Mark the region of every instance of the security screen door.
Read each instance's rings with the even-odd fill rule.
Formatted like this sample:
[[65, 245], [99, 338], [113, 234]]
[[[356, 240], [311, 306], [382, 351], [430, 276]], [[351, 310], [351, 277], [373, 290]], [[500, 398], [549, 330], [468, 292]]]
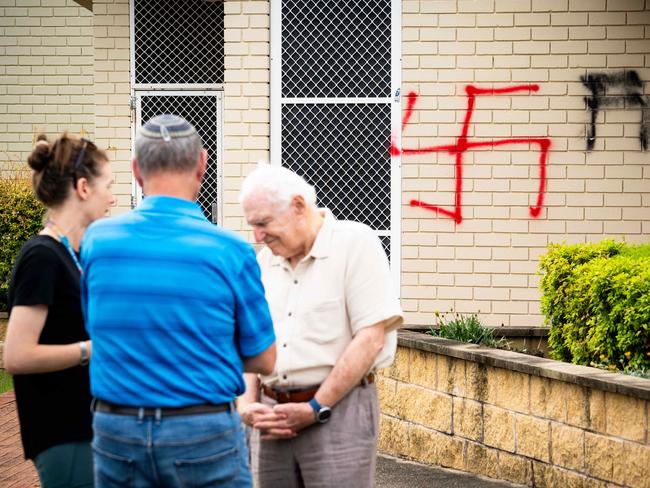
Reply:
[[221, 123], [221, 92], [208, 92], [174, 91], [156, 92], [137, 91], [136, 96], [136, 110], [138, 127], [157, 115], [167, 113], [172, 113], [183, 117], [197, 129], [208, 155], [208, 161], [207, 168], [199, 194], [198, 202], [207, 218], [216, 224], [221, 218], [219, 201], [221, 170], [221, 140], [222, 136]]
[[[215, 223], [221, 220], [222, 130], [222, 99], [224, 76], [224, 6], [222, 1], [190, 0], [179, 1], [167, 0], [131, 0], [131, 59], [132, 107], [135, 116], [133, 131], [155, 116], [165, 113], [172, 113], [183, 117], [196, 127], [208, 152], [208, 167], [199, 195], [198, 201], [208, 219]], [[134, 181], [133, 200], [135, 205], [142, 198], [141, 190]]]
[[318, 205], [328, 207], [337, 218], [360, 221], [370, 226], [380, 237], [392, 264], [393, 271], [399, 276], [400, 181], [399, 158], [391, 158], [389, 151], [391, 132], [398, 134], [400, 121], [399, 87], [400, 79], [400, 2], [391, 0], [348, 0], [343, 2], [319, 0], [271, 0], [271, 163], [284, 165], [300, 174], [317, 187]]

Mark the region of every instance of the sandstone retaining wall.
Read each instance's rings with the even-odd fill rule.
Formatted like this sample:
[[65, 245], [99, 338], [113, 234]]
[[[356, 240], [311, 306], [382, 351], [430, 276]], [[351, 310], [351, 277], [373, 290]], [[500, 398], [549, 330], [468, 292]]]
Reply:
[[648, 426], [650, 391], [650, 380], [621, 375], [507, 351], [495, 350], [426, 336], [418, 332], [401, 331], [395, 364], [381, 374], [378, 382], [382, 413], [381, 419], [380, 450], [400, 457], [448, 467], [535, 487], [650, 487], [647, 471], [650, 461], [650, 451]]

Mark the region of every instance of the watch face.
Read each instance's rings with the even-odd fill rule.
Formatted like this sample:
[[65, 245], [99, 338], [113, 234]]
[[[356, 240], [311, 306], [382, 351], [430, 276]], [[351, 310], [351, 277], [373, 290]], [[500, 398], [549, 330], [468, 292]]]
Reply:
[[328, 421], [331, 416], [332, 413], [330, 408], [328, 407], [322, 407], [317, 416], [318, 420], [320, 423], [324, 423]]

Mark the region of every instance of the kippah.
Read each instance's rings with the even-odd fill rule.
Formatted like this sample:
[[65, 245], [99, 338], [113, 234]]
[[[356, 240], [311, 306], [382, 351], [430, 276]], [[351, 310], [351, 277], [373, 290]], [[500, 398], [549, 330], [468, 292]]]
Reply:
[[187, 121], [181, 117], [170, 114], [162, 114], [151, 119], [142, 126], [139, 131], [141, 136], [157, 139], [163, 139], [167, 142], [174, 138], [180, 138], [189, 136], [196, 133], [196, 129]]

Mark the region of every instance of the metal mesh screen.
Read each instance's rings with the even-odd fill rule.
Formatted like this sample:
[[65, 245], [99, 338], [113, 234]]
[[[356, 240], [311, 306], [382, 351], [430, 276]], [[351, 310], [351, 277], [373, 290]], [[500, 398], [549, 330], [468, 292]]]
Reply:
[[380, 236], [380, 240], [387, 256], [389, 261], [390, 261], [391, 257], [391, 240], [390, 236]]
[[311, 0], [291, 0], [282, 2], [282, 97], [389, 97], [391, 90], [391, 0], [357, 0], [335, 1]]
[[317, 188], [319, 205], [328, 207], [337, 218], [353, 220], [365, 223], [376, 230], [390, 230], [390, 214], [391, 164], [388, 146], [390, 139], [390, 104], [285, 104], [282, 108], [282, 160], [284, 165], [300, 174]]
[[141, 97], [141, 124], [143, 125], [150, 119], [160, 114], [169, 113], [181, 116], [190, 122], [197, 130], [208, 153], [208, 165], [199, 194], [198, 202], [209, 220], [216, 223], [217, 219], [218, 171], [218, 105], [216, 96], [206, 95], [154, 95]]
[[135, 83], [140, 84], [219, 84], [224, 82], [224, 6], [222, 1], [188, 0], [179, 1], [169, 0], [134, 0], [134, 31]]

